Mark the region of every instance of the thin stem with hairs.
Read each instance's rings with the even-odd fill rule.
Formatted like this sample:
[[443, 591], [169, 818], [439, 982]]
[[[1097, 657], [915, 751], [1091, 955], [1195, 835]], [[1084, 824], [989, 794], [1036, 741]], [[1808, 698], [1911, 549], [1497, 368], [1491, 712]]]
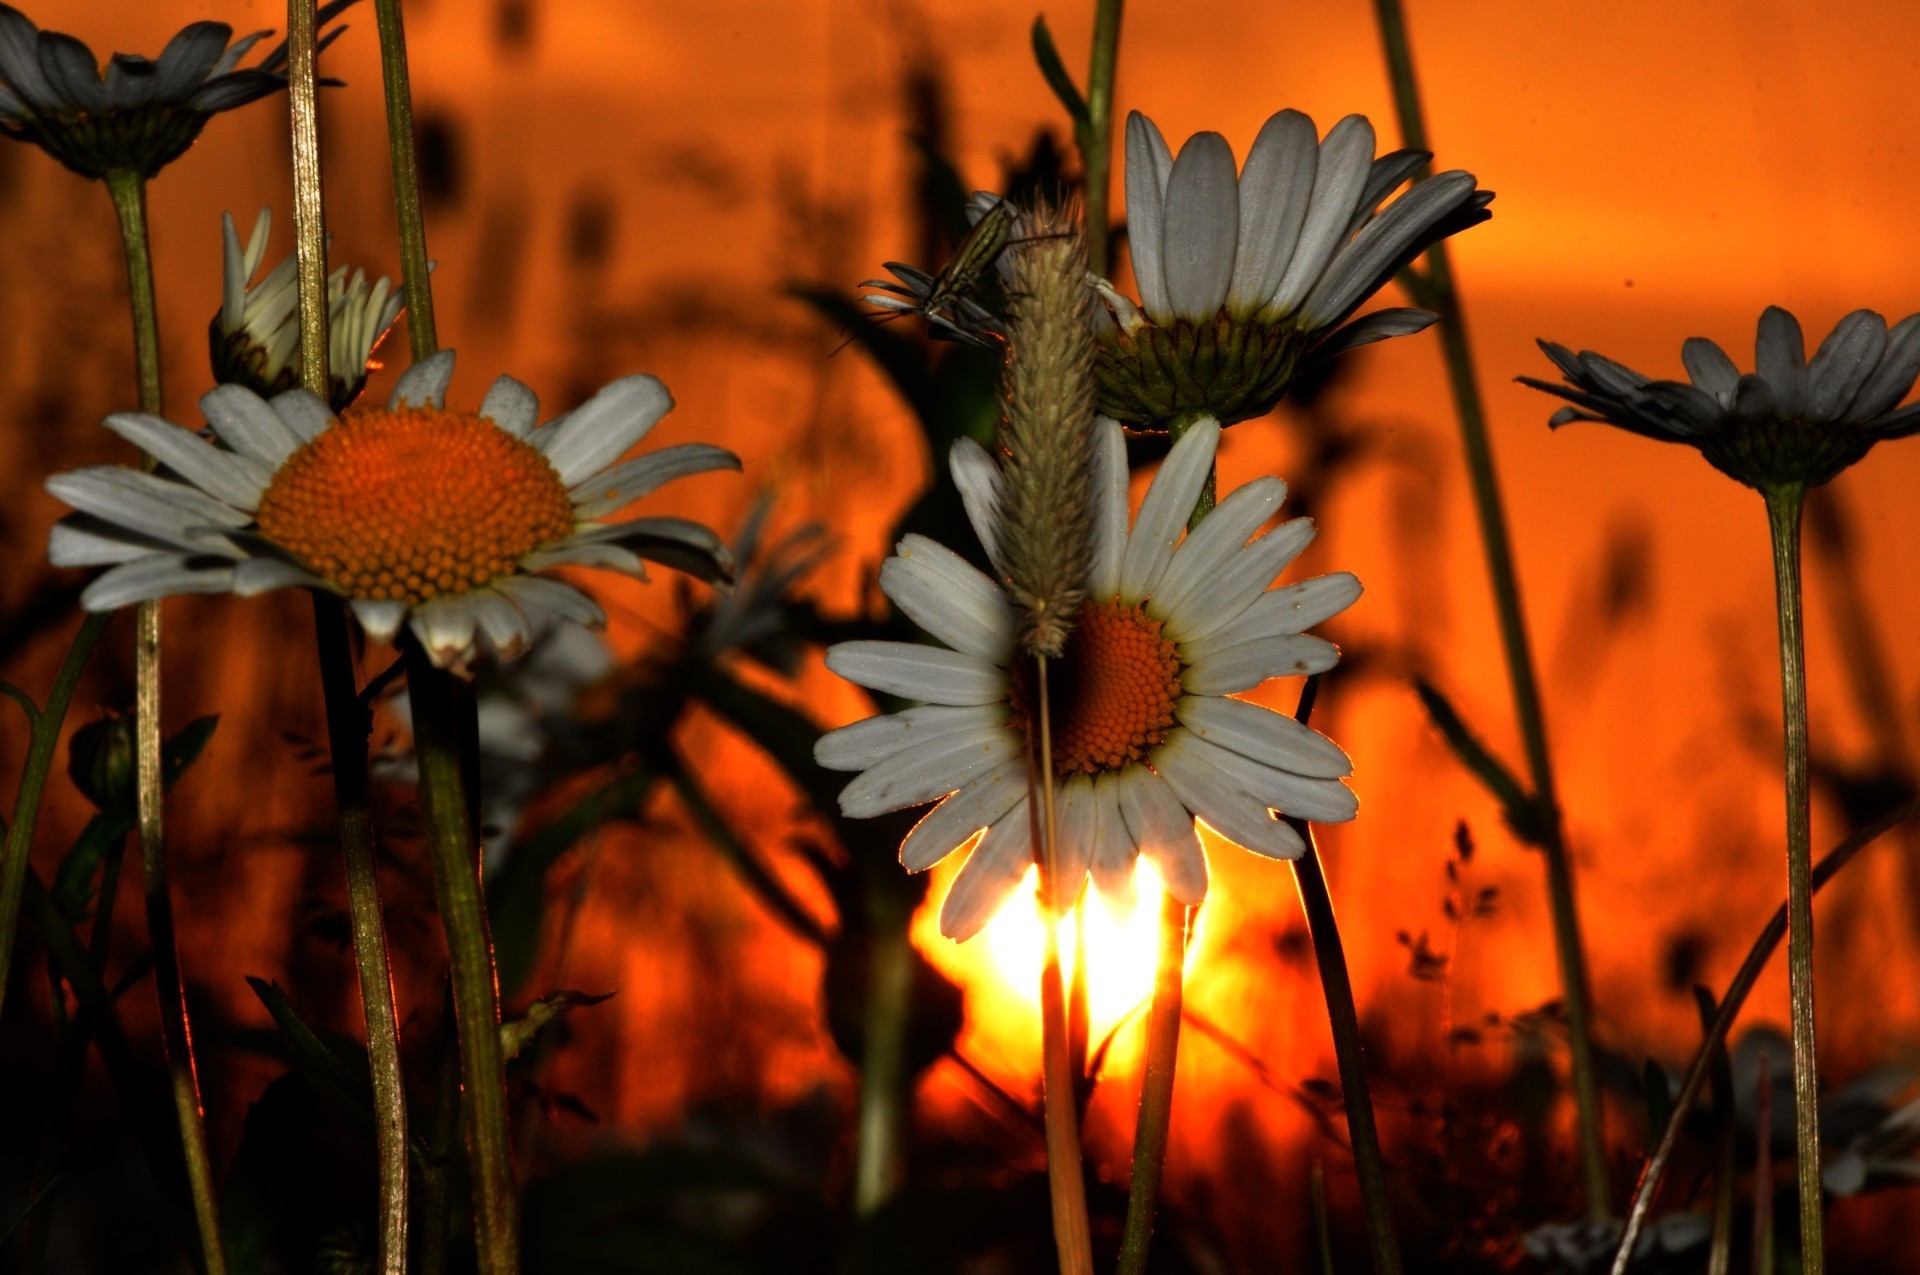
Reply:
[[[1446, 242], [1428, 248], [1426, 271], [1415, 276], [1415, 302], [1440, 314], [1439, 334], [1461, 432], [1478, 523], [1492, 587], [1512, 698], [1526, 753], [1537, 815], [1535, 838], [1545, 860], [1549, 902], [1568, 1030], [1571, 1082], [1576, 1108], [1579, 1158], [1589, 1215], [1598, 1220], [1609, 1216], [1608, 1178], [1590, 1039], [1591, 1008], [1587, 964], [1580, 931], [1572, 867], [1566, 845], [1541, 698], [1513, 553], [1461, 299], [1452, 274]], [[1404, 145], [1414, 149], [1430, 149], [1401, 0], [1375, 0]]]
[[1800, 563], [1800, 522], [1806, 489], [1796, 484], [1765, 491], [1775, 574], [1784, 724], [1788, 890], [1788, 955], [1796, 1144], [1796, 1166], [1800, 1204], [1801, 1268], [1804, 1275], [1822, 1275], [1824, 1270], [1823, 1209], [1818, 1120], [1818, 1079], [1816, 1059], [1807, 705]]
[[[368, 765], [368, 716], [361, 706], [345, 610], [339, 600], [316, 591], [313, 596], [315, 630], [329, 736], [331, 766], [373, 1094], [374, 1138], [378, 1163], [376, 1269], [384, 1275], [398, 1275], [407, 1267], [408, 1169], [405, 1090], [400, 1057], [399, 1032], [371, 834]], [[289, 73], [302, 380], [306, 388], [326, 402], [329, 392], [329, 347], [326, 249], [317, 112], [315, 13], [310, 0], [289, 0]]]
[[[198, 1227], [202, 1262], [209, 1275], [225, 1275], [226, 1264], [184, 990], [176, 944], [164, 841], [161, 712], [161, 642], [159, 600], [139, 602], [136, 611], [135, 667], [136, 681], [135, 738], [137, 802], [137, 836], [141, 857], [145, 902], [169, 1080]], [[163, 412], [158, 327], [146, 210], [145, 179], [133, 171], [117, 170], [104, 178], [118, 217], [127, 263], [141, 411], [157, 416]], [[157, 464], [151, 456], [143, 456], [143, 469], [151, 472]]]

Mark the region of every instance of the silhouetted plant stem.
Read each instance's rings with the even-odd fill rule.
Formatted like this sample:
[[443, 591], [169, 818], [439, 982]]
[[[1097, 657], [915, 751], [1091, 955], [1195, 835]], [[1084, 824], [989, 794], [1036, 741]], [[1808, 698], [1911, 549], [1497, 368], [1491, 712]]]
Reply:
[[[407, 1263], [408, 1177], [406, 1106], [398, 1026], [371, 833], [368, 769], [368, 715], [361, 705], [344, 606], [336, 597], [313, 593], [314, 622], [329, 736], [331, 767], [373, 1095], [374, 1138], [378, 1163], [376, 1269], [384, 1275], [400, 1275]], [[325, 402], [329, 400], [329, 320], [324, 212], [317, 117], [315, 13], [311, 0], [289, 0], [289, 93], [293, 134], [294, 206], [303, 386]]]
[[[1651, 1211], [1651, 1205], [1678, 1142], [1682, 1125], [1710, 1074], [1713, 1049], [1723, 1043], [1742, 1005], [1788, 928], [1789, 907], [1785, 904], [1778, 908], [1757, 937], [1719, 1004], [1711, 1025], [1674, 1100], [1667, 1127], [1644, 1168], [1627, 1215], [1625, 1228], [1612, 1265], [1612, 1275], [1626, 1275], [1629, 1257]], [[1920, 802], [1911, 800], [1845, 838], [1812, 869], [1810, 889], [1816, 893], [1865, 847], [1887, 832], [1920, 817]]]
[[[1402, 1269], [1400, 1250], [1387, 1198], [1386, 1179], [1364, 1056], [1364, 1048], [1344, 950], [1311, 824], [1302, 819], [1286, 819], [1304, 843], [1305, 853], [1292, 863], [1328, 1011], [1351, 1146], [1366, 1219], [1369, 1245], [1376, 1275], [1398, 1275]], [[1306, 679], [1294, 717], [1304, 725], [1309, 722], [1320, 682], [1317, 674]]]
[[462, 772], [460, 708], [451, 673], [434, 667], [422, 647], [410, 638], [405, 641], [422, 799], [449, 959], [473, 1165], [476, 1245], [483, 1275], [511, 1275], [518, 1270], [517, 1202], [506, 1118], [506, 1095], [497, 989], [488, 924], [479, 881], [479, 863]]
[[889, 899], [877, 898], [883, 891], [872, 890], [875, 901], [868, 911], [873, 924], [868, 947], [868, 974], [861, 1065], [855, 1184], [855, 1211], [863, 1216], [873, 1213], [898, 1190], [904, 1178], [904, 1150], [909, 1112], [907, 1040], [912, 1008], [913, 953], [907, 923], [911, 916]]
[[1123, 0], [1097, 0], [1086, 95], [1087, 119], [1085, 135], [1080, 138], [1083, 165], [1086, 175], [1086, 236], [1089, 268], [1104, 277], [1110, 270], [1109, 234], [1111, 185], [1112, 113], [1118, 47], [1124, 6]]
[[446, 1267], [448, 1235], [451, 1217], [453, 1172], [464, 1117], [460, 1087], [460, 1064], [456, 1038], [451, 983], [449, 979], [444, 988], [443, 1030], [440, 1034], [431, 1124], [428, 1133], [428, 1154], [423, 1160], [421, 1189], [418, 1194], [419, 1224], [413, 1229], [416, 1238], [415, 1275], [442, 1275]]
[[1076, 1100], [1076, 1080], [1068, 1050], [1066, 1009], [1058, 940], [1060, 901], [1058, 890], [1047, 656], [1035, 653], [1038, 738], [1029, 749], [1029, 798], [1036, 842], [1040, 848], [1040, 911], [1045, 934], [1041, 992], [1045, 1133], [1053, 1225], [1061, 1275], [1091, 1275], [1093, 1268]]
[[429, 275], [413, 119], [407, 51], [401, 0], [375, 0], [401, 257], [403, 289], [411, 353], [416, 363], [439, 349]]
[[45, 786], [54, 762], [60, 733], [78, 681], [92, 652], [110, 620], [111, 612], [86, 615], [53, 682], [44, 708], [35, 708], [23, 694], [17, 698], [20, 706], [29, 716], [30, 737], [26, 760], [5, 839], [5, 862], [0, 867], [0, 1006], [4, 1005], [24, 889], [31, 861], [31, 849]]
[[[179, 966], [169, 888], [164, 837], [161, 749], [160, 614], [158, 600], [147, 600], [136, 607], [135, 671], [136, 675], [135, 741], [138, 833], [148, 925], [170, 1083], [199, 1230], [202, 1262], [209, 1275], [224, 1275], [226, 1268], [184, 990]], [[145, 179], [135, 172], [119, 169], [104, 178], [119, 220], [126, 259], [134, 330], [140, 409], [153, 416], [163, 413], [158, 328], [145, 200]], [[143, 455], [142, 468], [151, 472], [156, 462]]]
[[[1538, 819], [1535, 837], [1545, 859], [1550, 908], [1568, 1030], [1571, 1081], [1577, 1116], [1579, 1153], [1589, 1216], [1601, 1220], [1609, 1215], [1608, 1184], [1598, 1096], [1591, 1057], [1589, 976], [1579, 925], [1572, 868], [1566, 847], [1538, 683], [1500, 491], [1461, 301], [1452, 275], [1447, 245], [1442, 241], [1427, 249], [1427, 270], [1417, 276], [1416, 302], [1440, 314], [1438, 329], [1461, 430], [1477, 516], [1493, 591], [1510, 687], [1528, 761]], [[1408, 148], [1430, 149], [1400, 0], [1375, 0], [1403, 141]]]
[[1788, 951], [1795, 1109], [1796, 1161], [1800, 1207], [1802, 1275], [1823, 1275], [1824, 1265], [1815, 1021], [1807, 706], [1800, 568], [1800, 518], [1806, 490], [1797, 484], [1765, 491], [1775, 571], [1785, 739], [1786, 829], [1788, 872]]
[[1771, 1154], [1771, 1110], [1772, 1074], [1768, 1054], [1763, 1048], [1758, 1055], [1755, 1107], [1756, 1153], [1754, 1176], [1752, 1263], [1753, 1275], [1773, 1275], [1775, 1242], [1773, 1219], [1773, 1193]]

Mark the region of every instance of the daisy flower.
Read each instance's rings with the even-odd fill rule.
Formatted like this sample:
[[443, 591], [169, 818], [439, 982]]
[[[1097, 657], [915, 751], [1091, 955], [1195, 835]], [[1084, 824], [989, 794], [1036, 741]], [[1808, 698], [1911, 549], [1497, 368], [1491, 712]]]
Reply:
[[[289, 256], [256, 285], [249, 286], [264, 258], [271, 225], [271, 210], [262, 207], [243, 250], [230, 214], [223, 214], [223, 296], [221, 309], [210, 325], [210, 353], [215, 380], [224, 384], [240, 384], [265, 397], [287, 391], [300, 384], [297, 259]], [[350, 281], [344, 264], [328, 275], [330, 407], [343, 412], [364, 388], [372, 352], [384, 340], [403, 307], [403, 299], [386, 276], [369, 286], [364, 270], [353, 270]]]
[[1920, 402], [1898, 408], [1920, 374], [1920, 313], [1889, 328], [1883, 316], [1863, 308], [1844, 317], [1808, 361], [1798, 319], [1781, 307], [1769, 307], [1758, 320], [1754, 373], [1743, 373], [1721, 347], [1706, 338], [1690, 338], [1682, 346], [1682, 361], [1691, 381], [1655, 380], [1589, 350], [1576, 354], [1553, 342], [1539, 342], [1565, 378], [1565, 385], [1522, 376], [1519, 382], [1572, 402], [1549, 419], [1554, 428], [1575, 421], [1605, 422], [1650, 438], [1695, 446], [1713, 466], [1755, 489], [1821, 485], [1862, 458], [1876, 442], [1920, 432]]
[[169, 474], [104, 465], [55, 476], [47, 488], [79, 512], [53, 527], [48, 554], [56, 567], [110, 566], [82, 595], [82, 606], [96, 612], [177, 593], [252, 595], [289, 585], [324, 590], [345, 598], [370, 636], [389, 642], [405, 622], [439, 667], [465, 668], [480, 638], [506, 658], [526, 647], [542, 612], [592, 625], [605, 622], [601, 608], [581, 590], [541, 573], [558, 566], [595, 566], [645, 578], [644, 558], [710, 581], [730, 572], [729, 554], [706, 526], [675, 517], [602, 520], [675, 478], [740, 465], [731, 453], [709, 444], [680, 444], [616, 464], [673, 406], [665, 385], [648, 375], [613, 381], [577, 411], [538, 428], [536, 395], [510, 376], [496, 379], [476, 413], [444, 406], [455, 355], [447, 349], [407, 370], [384, 409], [360, 409], [338, 418], [313, 394], [297, 389], [267, 401], [242, 386], [219, 386], [200, 401], [219, 446], [167, 420], [131, 412], [109, 416], [104, 424], [155, 457]]
[[[1349, 821], [1357, 811], [1346, 754], [1327, 738], [1288, 717], [1233, 697], [1275, 677], [1321, 672], [1337, 662], [1338, 648], [1304, 630], [1346, 608], [1361, 591], [1352, 574], [1338, 573], [1271, 590], [1267, 585], [1314, 537], [1310, 519], [1294, 519], [1248, 542], [1285, 497], [1284, 482], [1264, 477], [1235, 490], [1194, 532], [1181, 534], [1211, 467], [1221, 428], [1202, 420], [1174, 445], [1128, 529], [1126, 452], [1120, 425], [1107, 419], [1098, 425], [1093, 481], [1095, 525], [1089, 595], [1050, 678], [1061, 889], [1070, 898], [1087, 872], [1103, 894], [1128, 903], [1136, 854], [1153, 860], [1172, 895], [1191, 906], [1203, 900], [1209, 877], [1194, 818], [1255, 853], [1284, 860], [1304, 852], [1299, 837], [1274, 811], [1315, 821]], [[880, 571], [880, 586], [901, 610], [940, 644], [854, 640], [829, 649], [827, 665], [849, 682], [923, 704], [824, 734], [814, 755], [826, 768], [861, 772], [840, 795], [843, 813], [863, 818], [940, 799], [905, 838], [899, 854], [908, 871], [924, 871], [986, 829], [955, 881], [941, 912], [941, 932], [958, 941], [978, 933], [1035, 861], [1028, 804], [1027, 731], [1035, 716], [1028, 661], [1017, 656], [1015, 611], [1002, 585], [935, 541], [909, 534]], [[1001, 471], [982, 447], [964, 438], [952, 449], [951, 470], [987, 556], [1003, 574], [997, 512]]]
[[[104, 70], [88, 45], [65, 33], [41, 30], [17, 9], [0, 2], [0, 133], [35, 143], [74, 172], [93, 179], [121, 170], [150, 179], [191, 145], [212, 116], [280, 90], [286, 86], [286, 48], [283, 42], [252, 67], [239, 67], [239, 60], [270, 32], [260, 31], [232, 43], [232, 28], [221, 22], [194, 22], [172, 38], [157, 59], [115, 52]], [[316, 16], [322, 27], [354, 0], [331, 0]], [[319, 43], [322, 50], [345, 29], [328, 31]]]
[[1099, 372], [1102, 413], [1136, 427], [1166, 429], [1172, 422], [1209, 415], [1226, 424], [1264, 414], [1280, 399], [1302, 358], [1323, 359], [1358, 345], [1421, 330], [1437, 317], [1419, 309], [1387, 309], [1347, 323], [1359, 307], [1432, 243], [1487, 219], [1492, 193], [1477, 189], [1473, 175], [1456, 169], [1420, 182], [1382, 211], [1381, 202], [1432, 158], [1424, 151], [1400, 150], [1375, 158], [1375, 132], [1366, 117], [1350, 114], [1319, 140], [1310, 117], [1285, 109], [1266, 121], [1237, 176], [1231, 147], [1217, 132], [1189, 137], [1176, 158], [1153, 121], [1136, 111], [1128, 115], [1125, 172], [1130, 252], [1140, 295], [1137, 305], [1102, 279], [1098, 285], [1115, 319], [1103, 335]]

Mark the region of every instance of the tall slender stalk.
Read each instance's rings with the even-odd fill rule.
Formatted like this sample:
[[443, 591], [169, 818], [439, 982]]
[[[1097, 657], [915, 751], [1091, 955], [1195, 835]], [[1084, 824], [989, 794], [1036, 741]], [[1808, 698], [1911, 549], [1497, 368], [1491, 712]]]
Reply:
[[1775, 572], [1785, 737], [1786, 832], [1788, 871], [1788, 953], [1796, 1142], [1796, 1167], [1799, 1189], [1802, 1272], [1806, 1275], [1823, 1275], [1824, 1258], [1816, 1054], [1807, 707], [1800, 565], [1800, 520], [1806, 490], [1797, 484], [1765, 491]]
[[[1589, 976], [1579, 925], [1572, 866], [1566, 847], [1540, 694], [1501, 495], [1461, 299], [1453, 278], [1447, 244], [1430, 246], [1415, 300], [1441, 315], [1439, 331], [1465, 450], [1475, 506], [1494, 596], [1511, 693], [1527, 757], [1538, 818], [1538, 844], [1546, 863], [1549, 901], [1569, 1037], [1571, 1083], [1576, 1106], [1579, 1153], [1589, 1215], [1600, 1220], [1609, 1215], [1608, 1184], [1599, 1100], [1591, 1053]], [[1375, 0], [1403, 142], [1414, 149], [1429, 149], [1421, 100], [1400, 0]]]
[[[1400, 1251], [1387, 1197], [1385, 1172], [1366, 1068], [1363, 1043], [1345, 955], [1312, 826], [1304, 820], [1287, 819], [1306, 845], [1304, 854], [1292, 864], [1319, 971], [1332, 1034], [1350, 1141], [1366, 1217], [1369, 1245], [1376, 1275], [1398, 1275], [1402, 1268]], [[1317, 697], [1319, 675], [1307, 678], [1295, 715], [1302, 724], [1307, 724]]]
[[4, 864], [0, 864], [0, 1006], [4, 1005], [25, 883], [30, 865], [32, 843], [47, 778], [54, 762], [59, 736], [81, 674], [112, 613], [96, 613], [86, 616], [54, 680], [45, 708], [35, 710], [23, 699], [20, 706], [29, 711], [30, 738], [25, 765], [5, 839]]
[[[141, 601], [136, 610], [136, 746], [137, 824], [148, 926], [170, 1083], [198, 1225], [204, 1266], [210, 1275], [224, 1275], [226, 1267], [184, 989], [180, 971], [169, 888], [164, 837], [161, 751], [160, 613], [158, 600]], [[119, 220], [128, 271], [141, 411], [157, 416], [163, 411], [158, 328], [146, 211], [145, 179], [133, 171], [117, 170], [104, 178]], [[143, 456], [143, 468], [151, 472], [156, 461]]]
[[412, 357], [417, 362], [438, 351], [437, 332], [430, 283], [410, 90], [410, 80], [401, 0], [374, 0], [381, 55], [383, 83], [403, 275], [403, 288]]
[[1110, 272], [1109, 235], [1111, 189], [1112, 111], [1118, 47], [1125, 0], [1097, 0], [1086, 95], [1087, 120], [1084, 135], [1079, 139], [1086, 178], [1086, 235], [1089, 268], [1103, 277]]
[[1058, 940], [1060, 914], [1047, 656], [1034, 654], [1038, 711], [1037, 747], [1029, 750], [1029, 797], [1040, 856], [1040, 901], [1045, 940], [1041, 991], [1045, 1132], [1052, 1215], [1061, 1275], [1090, 1275], [1093, 1269], [1074, 1075], [1067, 1047], [1067, 1019]]
[[891, 900], [875, 900], [868, 913], [874, 923], [868, 948], [866, 1027], [862, 1048], [855, 1184], [855, 1209], [862, 1217], [873, 1213], [897, 1191], [904, 1178], [903, 1150], [908, 1118], [907, 1026], [912, 1012], [913, 951], [905, 919], [893, 915], [901, 909]]
[[499, 1035], [500, 1015], [489, 928], [479, 881], [478, 862], [462, 772], [460, 710], [451, 674], [434, 666], [418, 643], [408, 638], [405, 644], [423, 803], [451, 971], [462, 1073], [469, 1112], [477, 1243], [483, 1275], [511, 1275], [518, 1270], [517, 1202], [507, 1127], [504, 1064]]
[[[361, 707], [344, 606], [338, 599], [318, 592], [313, 595], [315, 630], [328, 727], [332, 774], [374, 1101], [374, 1128], [378, 1170], [377, 1269], [385, 1275], [398, 1275], [407, 1267], [408, 1181], [406, 1106], [396, 1009], [371, 835], [366, 711]], [[329, 322], [323, 193], [317, 119], [315, 12], [311, 0], [289, 0], [289, 71], [302, 378], [305, 388], [327, 402], [329, 396]]]

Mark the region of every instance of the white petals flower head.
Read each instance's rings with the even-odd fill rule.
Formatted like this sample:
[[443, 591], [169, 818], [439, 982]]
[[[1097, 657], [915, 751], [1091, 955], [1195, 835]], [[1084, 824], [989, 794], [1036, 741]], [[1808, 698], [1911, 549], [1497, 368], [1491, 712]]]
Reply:
[[[156, 59], [116, 52], [104, 68], [86, 44], [67, 34], [41, 30], [17, 9], [0, 2], [0, 133], [35, 143], [74, 172], [96, 180], [114, 172], [130, 172], [149, 179], [189, 147], [210, 118], [286, 87], [286, 47], [283, 42], [252, 67], [239, 67], [240, 59], [270, 32], [263, 30], [231, 43], [232, 29], [222, 22], [195, 22], [176, 34]], [[355, 0], [330, 0], [315, 17], [321, 28]], [[326, 31], [319, 44], [322, 50], [345, 29]]]
[[[1337, 573], [1270, 590], [1273, 580], [1314, 538], [1311, 520], [1297, 518], [1248, 541], [1281, 505], [1286, 485], [1273, 477], [1254, 481], [1231, 493], [1196, 530], [1181, 536], [1213, 460], [1221, 428], [1202, 420], [1173, 446], [1129, 529], [1125, 444], [1117, 422], [1099, 421], [1093, 473], [1095, 522], [1088, 600], [1050, 676], [1061, 889], [1070, 898], [1087, 872], [1103, 895], [1130, 902], [1135, 856], [1146, 855], [1176, 898], [1197, 905], [1207, 892], [1208, 870], [1195, 829], [1196, 815], [1222, 836], [1266, 857], [1295, 858], [1305, 847], [1274, 811], [1315, 821], [1345, 821], [1357, 813], [1347, 756], [1326, 737], [1280, 714], [1233, 697], [1275, 677], [1323, 672], [1338, 661], [1338, 648], [1305, 630], [1350, 606], [1361, 590], [1352, 574]], [[934, 540], [909, 534], [880, 571], [880, 588], [938, 644], [850, 641], [829, 649], [827, 666], [853, 683], [922, 704], [829, 732], [816, 744], [815, 759], [826, 768], [860, 772], [839, 797], [843, 814], [861, 818], [939, 800], [903, 841], [900, 858], [909, 871], [925, 870], [986, 829], [956, 879], [941, 912], [942, 933], [964, 941], [983, 927], [1034, 861], [1028, 794], [1026, 732], [1034, 717], [1029, 661], [1018, 654], [1015, 611], [1003, 585]], [[997, 572], [1002, 571], [997, 512], [1000, 470], [984, 448], [965, 438], [952, 449], [951, 466], [971, 522]]]
[[1383, 199], [1432, 159], [1425, 151], [1399, 150], [1376, 158], [1374, 132], [1366, 117], [1350, 114], [1318, 141], [1313, 121], [1299, 111], [1283, 110], [1266, 121], [1237, 176], [1231, 148], [1218, 133], [1196, 133], [1175, 157], [1157, 126], [1137, 111], [1128, 115], [1125, 173], [1130, 252], [1140, 296], [1138, 304], [1099, 281], [1115, 323], [1103, 333], [1099, 371], [1102, 412], [1134, 428], [1163, 429], [1208, 415], [1225, 425], [1267, 413], [1283, 396], [1302, 360], [1320, 361], [1358, 345], [1419, 331], [1436, 320], [1426, 311], [1395, 307], [1346, 322], [1362, 304], [1431, 244], [1489, 218], [1490, 192], [1477, 189], [1473, 174], [1456, 170], [1428, 177], [1382, 210]]
[[[239, 384], [266, 398], [293, 389], [301, 380], [297, 261], [288, 256], [256, 285], [248, 286], [262, 265], [271, 225], [271, 210], [262, 208], [243, 250], [231, 215], [223, 214], [223, 304], [210, 325], [209, 342], [214, 379], [221, 384]], [[342, 265], [329, 274], [329, 401], [334, 412], [345, 411], [364, 388], [373, 351], [384, 340], [403, 308], [403, 298], [386, 276], [369, 285], [365, 272]]]
[[1572, 402], [1549, 419], [1554, 428], [1577, 420], [1607, 423], [1653, 439], [1695, 446], [1710, 463], [1737, 480], [1760, 491], [1821, 485], [1864, 457], [1875, 443], [1920, 432], [1920, 402], [1898, 407], [1920, 375], [1920, 313], [1889, 327], [1881, 314], [1862, 309], [1844, 317], [1808, 361], [1798, 319], [1781, 307], [1769, 307], [1758, 320], [1754, 372], [1743, 374], [1721, 347], [1702, 337], [1685, 341], [1681, 356], [1690, 381], [1653, 380], [1590, 350], [1575, 354], [1552, 342], [1539, 342], [1566, 379], [1564, 385], [1522, 376], [1520, 382]]
[[128, 413], [107, 417], [106, 426], [159, 459], [159, 475], [105, 465], [55, 476], [46, 486], [78, 512], [53, 527], [48, 554], [56, 567], [110, 566], [81, 596], [84, 608], [97, 612], [176, 593], [251, 595], [290, 585], [324, 590], [345, 598], [370, 635], [390, 641], [405, 622], [438, 666], [465, 669], [482, 640], [505, 658], [524, 650], [540, 614], [600, 625], [605, 615], [586, 593], [540, 572], [566, 565], [602, 567], [646, 579], [645, 559], [712, 581], [730, 573], [730, 555], [706, 526], [674, 517], [602, 520], [672, 480], [699, 472], [740, 467], [732, 453], [704, 443], [681, 444], [619, 461], [673, 406], [665, 385], [649, 375], [613, 381], [575, 412], [539, 427], [534, 392], [509, 376], [496, 380], [476, 413], [444, 406], [455, 355], [447, 349], [407, 370], [385, 408], [359, 409], [338, 418], [308, 390], [292, 390], [269, 401], [240, 386], [219, 386], [200, 401], [218, 445], [158, 417]]

